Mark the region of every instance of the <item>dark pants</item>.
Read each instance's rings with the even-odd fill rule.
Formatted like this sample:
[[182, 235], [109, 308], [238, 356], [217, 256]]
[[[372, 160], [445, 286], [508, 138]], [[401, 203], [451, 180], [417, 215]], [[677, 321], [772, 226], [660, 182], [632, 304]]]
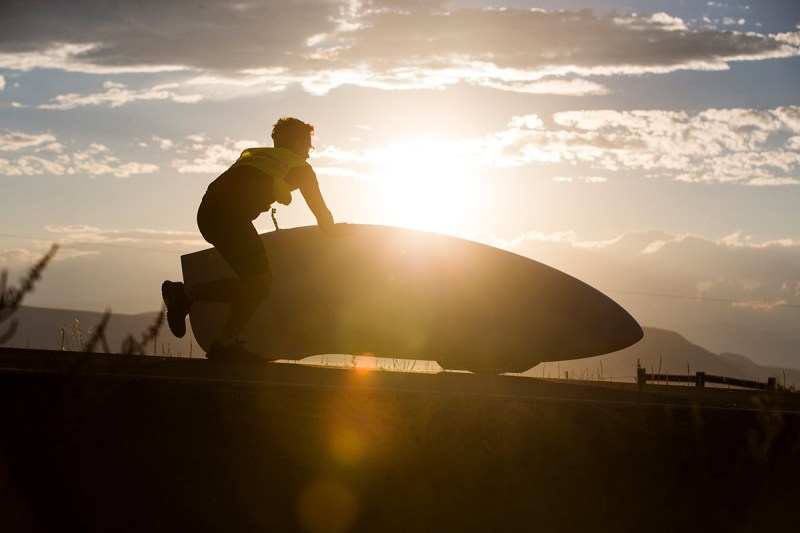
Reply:
[[239, 277], [245, 280], [249, 278], [258, 277], [270, 272], [270, 266], [262, 243], [254, 226], [251, 221], [240, 215], [235, 214], [232, 209], [220, 206], [206, 194], [203, 199], [197, 213], [197, 219], [198, 227], [203, 237], [214, 246]]

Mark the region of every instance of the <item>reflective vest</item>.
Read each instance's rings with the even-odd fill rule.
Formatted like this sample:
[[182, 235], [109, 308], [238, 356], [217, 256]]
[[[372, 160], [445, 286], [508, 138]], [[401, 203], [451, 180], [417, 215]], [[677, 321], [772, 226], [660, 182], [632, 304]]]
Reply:
[[266, 173], [272, 177], [272, 182], [273, 193], [276, 201], [284, 205], [289, 205], [292, 199], [291, 191], [284, 179], [292, 168], [304, 166], [310, 166], [306, 161], [286, 148], [276, 148], [262, 147], [260, 148], [249, 148], [243, 151], [232, 167], [240, 165], [246, 165], [254, 167]]

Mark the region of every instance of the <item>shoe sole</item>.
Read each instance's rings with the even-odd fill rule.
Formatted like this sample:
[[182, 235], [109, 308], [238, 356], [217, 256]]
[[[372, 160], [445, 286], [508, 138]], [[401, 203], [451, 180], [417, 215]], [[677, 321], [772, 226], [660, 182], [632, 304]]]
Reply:
[[172, 295], [173, 291], [173, 285], [177, 284], [168, 280], [162, 283], [161, 291], [163, 300], [167, 309], [167, 322], [170, 330], [176, 338], [180, 338], [184, 337], [186, 333], [185, 317], [188, 315], [184, 314], [180, 321], [176, 323], [174, 310], [170, 313], [170, 301], [173, 301]]

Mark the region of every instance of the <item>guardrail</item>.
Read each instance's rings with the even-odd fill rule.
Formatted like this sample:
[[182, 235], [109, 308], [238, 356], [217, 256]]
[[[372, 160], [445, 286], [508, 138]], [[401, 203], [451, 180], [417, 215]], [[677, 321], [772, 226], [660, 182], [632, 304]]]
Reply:
[[711, 383], [722, 384], [739, 387], [773, 391], [777, 389], [777, 378], [773, 377], [769, 377], [766, 383], [762, 382], [713, 375], [702, 372], [697, 372], [693, 375], [689, 374], [684, 375], [655, 373], [647, 373], [645, 368], [638, 367], [637, 370], [637, 382], [640, 386], [650, 382], [683, 383], [693, 383], [698, 387], [704, 387], [706, 383]]

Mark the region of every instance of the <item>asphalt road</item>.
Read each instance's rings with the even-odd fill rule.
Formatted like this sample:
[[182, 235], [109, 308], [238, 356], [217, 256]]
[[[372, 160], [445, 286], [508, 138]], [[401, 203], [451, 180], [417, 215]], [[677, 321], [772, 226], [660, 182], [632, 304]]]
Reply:
[[204, 359], [168, 358], [149, 356], [0, 348], [0, 373], [71, 374], [91, 376], [113, 380], [170, 380], [215, 383], [259, 384], [270, 387], [352, 389], [449, 395], [503, 397], [545, 402], [652, 405], [714, 409], [763, 410], [766, 399], [772, 410], [788, 413], [800, 413], [800, 393], [772, 392], [716, 387], [697, 388], [692, 386], [648, 384], [641, 387], [637, 384], [576, 380], [555, 380], [513, 375], [479, 375], [460, 372], [425, 373], [314, 366], [294, 363], [225, 364]]

